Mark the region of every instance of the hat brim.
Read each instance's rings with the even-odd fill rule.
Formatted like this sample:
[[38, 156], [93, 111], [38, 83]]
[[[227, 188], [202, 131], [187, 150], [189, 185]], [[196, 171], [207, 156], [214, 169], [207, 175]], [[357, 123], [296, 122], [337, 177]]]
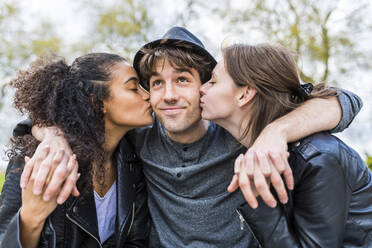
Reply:
[[[205, 49], [191, 42], [183, 40], [177, 39], [159, 39], [148, 43], [141, 47], [141, 48], [135, 55], [133, 62], [133, 66], [137, 73], [140, 75], [140, 67], [139, 65], [141, 60], [144, 55], [142, 51], [143, 48], [148, 49], [156, 48], [157, 47], [161, 45], [162, 46], [170, 45], [171, 46], [176, 42], [181, 41], [184, 43], [189, 44], [192, 48], [193, 52], [205, 57], [210, 61], [210, 66], [212, 71], [215, 66], [216, 66], [217, 62], [211, 54]], [[148, 91], [149, 91], [149, 86], [147, 85], [141, 80], [140, 83], [143, 88]]]

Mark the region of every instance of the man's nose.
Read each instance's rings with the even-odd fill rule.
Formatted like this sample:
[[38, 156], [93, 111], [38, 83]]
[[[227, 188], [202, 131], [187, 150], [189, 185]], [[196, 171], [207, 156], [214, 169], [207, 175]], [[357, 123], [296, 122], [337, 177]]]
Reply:
[[178, 97], [177, 90], [176, 91], [175, 87], [171, 82], [167, 82], [165, 86], [165, 87], [164, 91], [165, 89], [164, 96], [164, 101], [173, 101], [177, 100], [177, 95]]

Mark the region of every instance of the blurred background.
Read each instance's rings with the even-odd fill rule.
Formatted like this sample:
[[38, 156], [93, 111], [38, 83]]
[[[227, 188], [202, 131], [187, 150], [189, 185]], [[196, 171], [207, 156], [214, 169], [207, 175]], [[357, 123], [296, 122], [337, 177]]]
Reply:
[[246, 0], [216, 0], [212, 1], [198, 0], [71, 0], [50, 1], [46, 0], [1, 0], [0, 5], [0, 145], [1, 152], [0, 169], [0, 185], [7, 162], [5, 154], [12, 129], [17, 122], [25, 118], [17, 113], [12, 106], [13, 90], [6, 83], [15, 76], [18, 69], [23, 69], [39, 55], [50, 52], [56, 53], [65, 57], [70, 64], [75, 57], [90, 52], [112, 52], [122, 55], [131, 61], [136, 51], [146, 42], [159, 38], [172, 26], [177, 25], [184, 26], [200, 37], [212, 54], [219, 58], [221, 46], [235, 42], [257, 43], [264, 42], [280, 43], [299, 53], [298, 64], [302, 71], [301, 78], [306, 82], [314, 82], [325, 81], [334, 86], [341, 87], [354, 92], [360, 96], [364, 102], [364, 107], [350, 127], [338, 136], [358, 151], [368, 164], [372, 164], [372, 83], [372, 7], [369, 0], [326, 0]]

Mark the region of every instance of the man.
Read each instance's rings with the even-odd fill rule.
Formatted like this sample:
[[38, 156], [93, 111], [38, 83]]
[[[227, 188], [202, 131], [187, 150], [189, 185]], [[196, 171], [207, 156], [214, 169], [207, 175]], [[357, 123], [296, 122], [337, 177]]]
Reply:
[[[236, 208], [245, 201], [241, 192], [228, 193], [226, 189], [234, 172], [234, 161], [237, 155], [244, 151], [229, 133], [215, 124], [201, 119], [199, 101], [199, 86], [208, 80], [216, 62], [196, 37], [184, 28], [174, 27], [166, 33], [162, 39], [148, 43], [135, 55], [134, 66], [141, 78], [143, 87], [151, 92], [150, 101], [156, 116], [153, 126], [140, 129], [129, 135], [135, 145], [137, 155], [141, 158], [147, 182], [149, 196], [148, 203], [153, 222], [150, 239], [150, 247], [258, 247], [257, 243], [236, 212]], [[336, 98], [311, 100], [285, 117], [267, 127], [251, 149], [258, 153], [259, 166], [254, 168], [263, 172], [257, 182], [265, 181], [265, 176], [272, 178], [270, 171], [279, 168], [280, 173], [286, 171], [287, 186], [292, 189], [290, 172], [279, 165], [285, 152], [287, 143], [315, 132], [332, 129], [336, 126], [337, 131], [344, 129], [352, 120], [355, 114], [360, 109], [361, 101], [349, 92], [339, 95], [343, 118], [340, 123], [341, 111]], [[42, 145], [51, 144], [57, 140], [68, 150], [61, 136], [56, 136], [51, 131], [35, 130], [35, 135], [43, 141]], [[264, 201], [272, 207], [276, 206], [276, 201], [264, 183], [257, 183], [255, 178], [253, 182]], [[285, 203], [287, 201], [282, 182], [274, 185], [281, 201]], [[48, 194], [56, 192], [65, 177], [53, 177], [51, 181], [54, 187]], [[279, 157], [265, 155], [263, 150], [273, 149]], [[39, 172], [43, 175], [49, 174], [42, 167]], [[52, 152], [48, 160], [54, 156]], [[64, 166], [60, 164], [56, 170]], [[254, 208], [255, 201], [251, 201]], [[320, 110], [327, 109], [326, 113]]]

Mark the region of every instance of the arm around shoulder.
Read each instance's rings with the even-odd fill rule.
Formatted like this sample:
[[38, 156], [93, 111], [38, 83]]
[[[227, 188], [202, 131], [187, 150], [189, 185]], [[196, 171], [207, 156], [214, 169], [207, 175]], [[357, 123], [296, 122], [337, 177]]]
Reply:
[[312, 134], [324, 131], [340, 132], [348, 127], [358, 113], [363, 105], [362, 100], [356, 95], [348, 91], [339, 89], [337, 98], [336, 96], [325, 98], [315, 98], [308, 100], [303, 104], [289, 113], [276, 120], [267, 126], [264, 130], [268, 129], [275, 133], [281, 133], [284, 135], [287, 142], [293, 142]]

